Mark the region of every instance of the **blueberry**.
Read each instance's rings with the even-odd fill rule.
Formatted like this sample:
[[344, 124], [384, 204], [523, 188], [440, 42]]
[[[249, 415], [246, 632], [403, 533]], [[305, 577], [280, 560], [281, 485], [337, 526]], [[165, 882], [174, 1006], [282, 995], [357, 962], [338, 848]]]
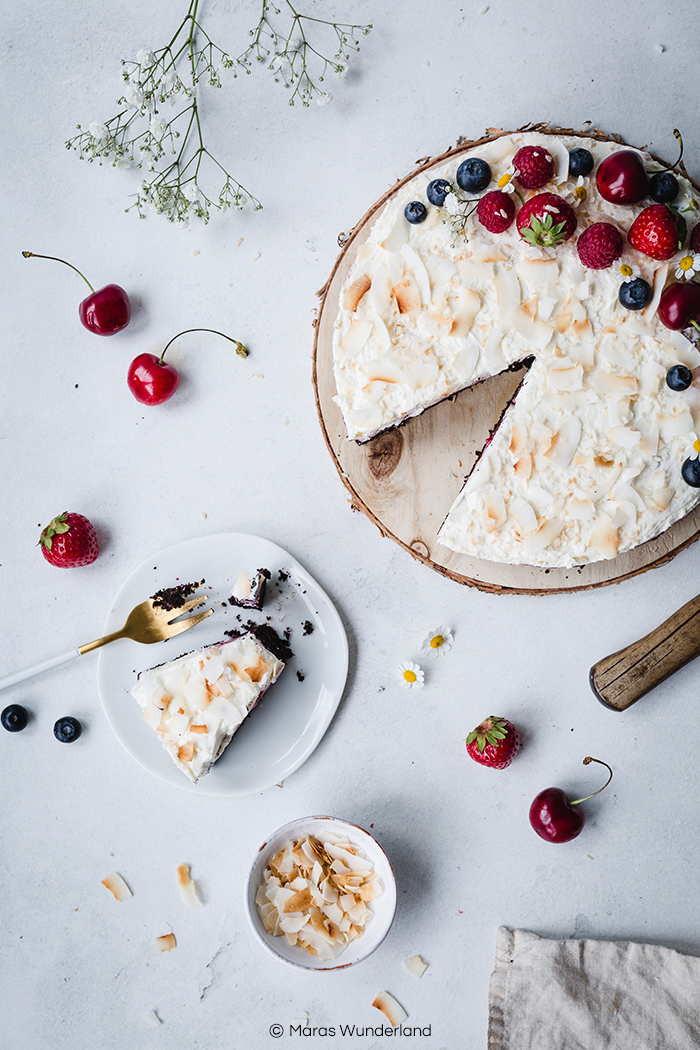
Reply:
[[18, 732], [22, 730], [26, 727], [28, 720], [28, 713], [25, 708], [18, 704], [14, 704], [5, 708], [0, 715], [0, 720], [4, 728], [10, 732]]
[[446, 197], [452, 190], [452, 184], [448, 181], [444, 179], [436, 179], [429, 183], [426, 193], [429, 202], [436, 206], [443, 206]]
[[692, 372], [685, 365], [676, 365], [669, 369], [666, 376], [666, 381], [667, 385], [671, 390], [678, 391], [682, 391], [686, 389], [691, 385], [693, 378]]
[[636, 278], [622, 283], [619, 292], [619, 301], [626, 308], [630, 310], [641, 310], [650, 302], [652, 295], [652, 291], [648, 282], [641, 278]]
[[410, 224], [418, 224], [423, 222], [427, 215], [427, 210], [424, 204], [418, 201], [413, 201], [406, 205], [404, 212], [405, 217]]
[[577, 177], [580, 176], [586, 176], [590, 174], [594, 165], [593, 155], [587, 149], [581, 148], [577, 148], [570, 152], [569, 157], [569, 175]]
[[72, 742], [77, 739], [81, 735], [82, 729], [81, 723], [75, 718], [69, 716], [59, 719], [54, 726], [54, 736], [61, 742]]
[[682, 463], [681, 474], [683, 479], [690, 487], [700, 488], [700, 461], [697, 456], [692, 458], [688, 458]]
[[471, 193], [479, 192], [488, 186], [492, 177], [491, 167], [484, 160], [477, 158], [469, 158], [461, 163], [457, 169], [456, 180], [461, 189]]
[[671, 203], [676, 199], [680, 191], [679, 183], [673, 174], [667, 171], [655, 173], [651, 178], [649, 194], [654, 201], [661, 203]]

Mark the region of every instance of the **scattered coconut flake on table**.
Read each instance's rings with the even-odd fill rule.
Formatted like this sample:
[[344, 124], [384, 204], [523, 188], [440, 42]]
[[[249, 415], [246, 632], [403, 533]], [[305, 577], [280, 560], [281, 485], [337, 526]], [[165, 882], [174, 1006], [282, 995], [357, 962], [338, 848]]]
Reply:
[[144, 1015], [144, 1020], [153, 1027], [158, 1026], [163, 1023], [155, 1011], [151, 1010], [152, 1011], [147, 1011]]
[[392, 995], [385, 991], [378, 994], [371, 1005], [385, 1014], [392, 1026], [396, 1027], [408, 1017], [407, 1013]]
[[183, 902], [190, 908], [194, 908], [202, 906], [202, 902], [198, 894], [197, 886], [190, 876], [190, 869], [188, 864], [180, 864], [177, 868], [177, 882]]
[[290, 946], [297, 945], [322, 960], [336, 959], [351, 941], [360, 937], [373, 915], [367, 904], [384, 891], [370, 859], [347, 838], [326, 833], [323, 843], [315, 835], [289, 841], [269, 861], [255, 899], [266, 931], [273, 936], [284, 936]]
[[132, 892], [121, 876], [116, 872], [112, 872], [101, 881], [101, 884], [105, 886], [113, 895], [117, 901], [123, 901], [133, 896]]
[[422, 959], [420, 955], [414, 955], [414, 956], [403, 961], [402, 966], [408, 973], [417, 978], [420, 979], [427, 968], [427, 963]]
[[156, 945], [159, 951], [164, 952], [170, 951], [176, 947], [176, 940], [173, 933], [168, 933], [170, 934], [163, 935], [156, 938]]

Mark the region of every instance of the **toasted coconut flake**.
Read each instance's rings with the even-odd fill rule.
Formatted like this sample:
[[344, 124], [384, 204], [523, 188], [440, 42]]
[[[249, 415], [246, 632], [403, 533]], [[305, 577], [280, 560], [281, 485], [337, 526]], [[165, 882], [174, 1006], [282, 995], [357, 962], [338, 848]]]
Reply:
[[381, 893], [383, 888], [369, 860], [356, 845], [335, 836], [328, 836], [322, 845], [314, 836], [290, 842], [270, 860], [255, 898], [266, 931], [273, 936], [283, 935], [288, 944], [301, 947], [324, 960], [332, 960], [340, 954], [351, 940], [361, 935], [372, 914], [366, 905]]
[[144, 1015], [144, 1020], [150, 1025], [154, 1027], [158, 1026], [162, 1023], [156, 1012], [153, 1010], [147, 1011]]
[[189, 865], [185, 864], [179, 864], [176, 870], [177, 881], [181, 896], [183, 901], [188, 907], [195, 908], [202, 905], [195, 882], [191, 879]]
[[393, 289], [393, 293], [395, 297], [400, 314], [413, 314], [418, 312], [421, 307], [421, 297], [418, 285], [411, 275], [406, 275]]
[[176, 940], [174, 935], [171, 931], [171, 933], [157, 937], [156, 940], [156, 945], [159, 951], [164, 952], [170, 951], [176, 947]]
[[178, 749], [178, 759], [182, 762], [191, 762], [194, 756], [194, 743], [190, 740], [187, 744], [181, 745]]
[[113, 895], [116, 900], [121, 902], [133, 896], [132, 892], [122, 877], [116, 872], [112, 872], [101, 881], [101, 884], [105, 886]]
[[415, 955], [408, 959], [404, 960], [402, 964], [403, 968], [411, 975], [419, 979], [420, 979], [427, 968], [427, 965], [420, 955]]
[[345, 290], [343, 298], [343, 308], [347, 310], [355, 311], [360, 301], [371, 286], [371, 279], [367, 274], [363, 274], [356, 280]]
[[372, 1006], [383, 1012], [388, 1019], [392, 1027], [396, 1027], [405, 1020], [408, 1016], [404, 1009], [390, 993], [383, 991], [377, 995], [372, 1004]]

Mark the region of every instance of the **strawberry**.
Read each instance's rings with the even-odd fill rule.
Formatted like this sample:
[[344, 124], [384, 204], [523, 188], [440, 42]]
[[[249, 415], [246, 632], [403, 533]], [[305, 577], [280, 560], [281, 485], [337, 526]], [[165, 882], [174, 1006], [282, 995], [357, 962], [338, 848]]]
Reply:
[[468, 754], [479, 763], [497, 769], [504, 769], [510, 764], [520, 747], [519, 735], [515, 726], [505, 718], [489, 716], [469, 734], [465, 741]]
[[53, 565], [59, 567], [74, 567], [88, 565], [98, 557], [99, 551], [95, 529], [89, 520], [81, 514], [65, 512], [52, 520], [42, 532], [39, 543], [45, 558]]
[[682, 246], [685, 235], [685, 221], [680, 214], [666, 204], [656, 204], [644, 209], [633, 221], [628, 234], [629, 243], [637, 250], [655, 260], [665, 261], [671, 258]]
[[497, 190], [485, 194], [479, 201], [477, 208], [477, 217], [480, 222], [490, 233], [502, 233], [511, 225], [515, 215], [515, 204], [509, 195]]
[[522, 207], [518, 213], [516, 224], [521, 237], [531, 245], [541, 247], [555, 247], [572, 236], [577, 226], [576, 216], [570, 205], [559, 195], [551, 193], [542, 193], [530, 198]]
[[577, 247], [580, 260], [583, 265], [591, 269], [604, 269], [609, 267], [621, 256], [623, 243], [622, 237], [618, 229], [610, 223], [600, 222], [591, 225], [582, 233], [578, 240]]
[[524, 146], [516, 152], [513, 161], [513, 166], [517, 174], [517, 179], [522, 187], [533, 190], [542, 188], [554, 175], [554, 160], [548, 151], [542, 147], [536, 146]]

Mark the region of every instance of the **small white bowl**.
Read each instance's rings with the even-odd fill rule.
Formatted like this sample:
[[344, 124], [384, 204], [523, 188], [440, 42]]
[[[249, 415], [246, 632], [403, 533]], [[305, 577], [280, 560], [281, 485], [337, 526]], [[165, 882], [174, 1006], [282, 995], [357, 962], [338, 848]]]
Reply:
[[[249, 875], [246, 893], [246, 909], [253, 932], [259, 943], [276, 958], [293, 966], [308, 970], [338, 971], [353, 965], [368, 957], [384, 940], [393, 922], [397, 900], [395, 876], [388, 858], [374, 838], [359, 826], [336, 818], [324, 816], [311, 816], [291, 822], [277, 830], [261, 845]], [[361, 936], [351, 942], [336, 959], [320, 960], [301, 947], [288, 944], [283, 936], [272, 936], [265, 929], [254, 898], [263, 881], [264, 870], [269, 860], [290, 840], [313, 834], [323, 842], [325, 832], [349, 838], [352, 843], [361, 848], [371, 861], [383, 887], [383, 892], [367, 905], [373, 915]]]

